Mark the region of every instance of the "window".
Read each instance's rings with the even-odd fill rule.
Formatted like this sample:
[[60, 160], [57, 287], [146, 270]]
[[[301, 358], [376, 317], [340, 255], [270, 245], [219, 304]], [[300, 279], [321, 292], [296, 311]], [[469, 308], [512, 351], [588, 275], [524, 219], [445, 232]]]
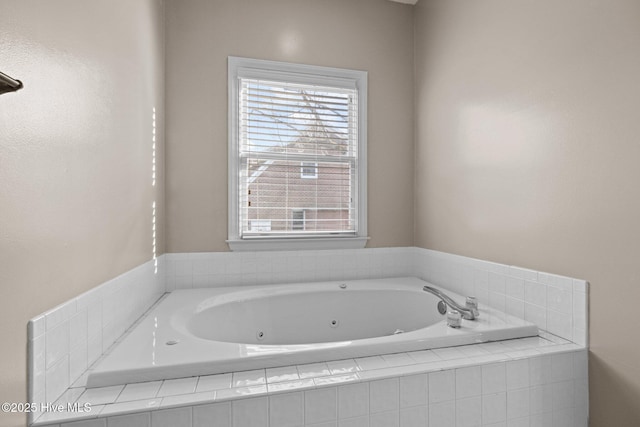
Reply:
[[292, 230], [304, 230], [305, 228], [305, 211], [303, 210], [293, 210], [292, 213]]
[[229, 244], [232, 250], [362, 247], [366, 244], [366, 72], [229, 57]]
[[301, 178], [305, 178], [316, 179], [318, 176], [318, 168], [317, 170], [318, 164], [314, 162], [302, 162], [301, 165]]

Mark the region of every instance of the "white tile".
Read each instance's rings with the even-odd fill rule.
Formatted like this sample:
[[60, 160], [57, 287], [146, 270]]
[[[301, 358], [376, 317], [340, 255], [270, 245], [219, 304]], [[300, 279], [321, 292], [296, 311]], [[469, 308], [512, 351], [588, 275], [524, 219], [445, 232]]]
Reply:
[[495, 292], [490, 292], [489, 295], [489, 305], [493, 308], [499, 311], [504, 312], [506, 311], [506, 296], [503, 294]]
[[414, 361], [420, 363], [424, 363], [437, 362], [442, 360], [433, 351], [429, 350], [424, 350], [420, 351], [416, 351], [407, 353]]
[[516, 317], [524, 320], [525, 314], [525, 304], [523, 300], [513, 298], [509, 297], [505, 297], [505, 313]]
[[482, 425], [482, 402], [480, 396], [456, 400], [456, 427], [474, 427]]
[[552, 412], [552, 427], [556, 427], [573, 426], [573, 422], [574, 414], [573, 408], [568, 408], [566, 409], [562, 409]]
[[338, 386], [338, 415], [339, 419], [348, 418], [367, 415], [369, 412], [369, 383], [357, 383], [355, 384], [349, 384]]
[[264, 369], [257, 370], [236, 372], [233, 373], [232, 386], [235, 387], [243, 387], [264, 384], [266, 383], [266, 374]]
[[511, 419], [507, 420], [507, 422], [506, 427], [530, 427], [530, 417], [526, 416], [528, 417], [524, 417], [515, 419]]
[[507, 277], [506, 279], [505, 294], [510, 297], [521, 300], [524, 300], [524, 279], [515, 277]]
[[568, 340], [572, 340], [573, 323], [571, 315], [557, 312], [556, 311], [548, 310], [547, 313], [547, 330], [550, 332]]
[[400, 408], [428, 405], [428, 393], [427, 374], [418, 374], [416, 375], [404, 376], [400, 378], [399, 389], [399, 398]]
[[39, 392], [44, 393], [46, 380], [46, 370], [45, 351], [46, 353], [45, 338], [43, 334], [28, 342], [29, 347], [28, 352], [29, 361], [28, 367], [30, 376], [29, 377], [29, 395], [33, 396]]
[[543, 330], [547, 330], [547, 310], [544, 308], [533, 304], [525, 303], [525, 315], [524, 319], [534, 324]]
[[508, 420], [530, 416], [530, 392], [529, 388], [523, 388], [521, 389], [507, 391], [507, 418]]
[[567, 291], [551, 286], [547, 288], [547, 309], [554, 310], [563, 313], [567, 314], [571, 314], [573, 309], [573, 290]]
[[214, 401], [216, 396], [215, 391], [207, 391], [205, 392], [184, 394], [167, 396], [162, 398], [160, 408], [165, 409], [178, 407], [188, 405], [192, 405], [210, 403]]
[[442, 360], [452, 360], [464, 358], [465, 354], [456, 347], [451, 347], [447, 348], [440, 348], [431, 350]]
[[369, 418], [369, 427], [399, 427], [399, 413], [396, 409], [396, 411], [377, 413], [371, 414]]
[[455, 369], [456, 375], [456, 399], [464, 398], [482, 395], [482, 372], [480, 366], [472, 366], [470, 367]]
[[546, 303], [547, 295], [546, 285], [536, 282], [529, 281], [525, 281], [524, 288], [525, 286], [525, 302], [536, 305], [542, 307], [546, 307]]
[[165, 380], [162, 384], [158, 392], [157, 397], [177, 395], [183, 394], [194, 393], [198, 379], [198, 377], [192, 377], [190, 378], [184, 378]]
[[84, 392], [84, 388], [69, 388], [56, 400], [55, 404], [61, 404], [65, 406], [70, 403], [72, 404], [76, 402], [81, 394]]
[[433, 404], [455, 399], [455, 370], [444, 370], [446, 371], [433, 372], [428, 374], [429, 403]]
[[267, 393], [267, 386], [263, 384], [254, 386], [242, 387], [228, 389], [216, 390], [216, 400], [229, 400], [252, 396], [262, 395]]
[[382, 357], [388, 365], [392, 367], [409, 365], [414, 363], [414, 360], [406, 353], [397, 353], [391, 354], [382, 355]]
[[455, 426], [455, 401], [450, 401], [434, 404], [429, 405], [428, 413], [429, 419], [428, 427], [450, 427]]
[[390, 378], [376, 381], [371, 381], [369, 385], [370, 393], [370, 413], [375, 413], [393, 410], [397, 410], [399, 406], [399, 378]]
[[509, 266], [509, 275], [515, 277], [530, 280], [537, 280], [538, 276], [538, 272], [533, 270], [521, 268], [522, 267]]
[[138, 412], [143, 411], [147, 411], [151, 410], [156, 409], [160, 406], [161, 399], [145, 399], [147, 400], [128, 401], [130, 402], [117, 403], [106, 405], [104, 407], [100, 413], [100, 416], [104, 416], [117, 414]]
[[69, 355], [69, 379], [70, 383], [75, 382], [86, 370], [88, 366], [88, 354], [87, 343], [85, 340], [83, 344], [72, 350]]
[[356, 382], [360, 380], [358, 374], [347, 374], [345, 375], [339, 375], [322, 377], [314, 378], [314, 382], [318, 387], [341, 384], [343, 383]]
[[69, 375], [69, 356], [67, 355], [50, 368], [46, 370], [45, 376], [46, 388], [45, 386], [46, 400], [48, 402], [53, 402], [70, 386]]
[[560, 354], [555, 354], [551, 356], [551, 374], [554, 382], [570, 380], [573, 379], [573, 365], [574, 357], [573, 353], [562, 353]]
[[532, 386], [545, 384], [551, 382], [552, 369], [551, 356], [545, 355], [546, 356], [537, 357], [529, 359], [530, 375], [530, 383]]
[[428, 422], [428, 415], [427, 406], [416, 406], [405, 408], [400, 410], [400, 427], [426, 427]]
[[489, 276], [489, 291], [502, 294], [505, 294], [506, 281], [506, 277], [500, 274], [495, 273], [490, 271]]
[[329, 369], [332, 375], [336, 375], [348, 373], [354, 373], [360, 371], [361, 369], [356, 362], [352, 359], [347, 359], [345, 360], [331, 361], [327, 363]]
[[88, 360], [87, 362], [89, 366], [96, 362], [103, 353], [103, 348], [102, 329], [98, 334], [94, 336], [89, 338], [87, 352], [88, 350]]
[[69, 321], [63, 321], [53, 328], [48, 328], [46, 334], [46, 369], [50, 368], [65, 356], [68, 356], [70, 350], [69, 343], [70, 338], [69, 333]]
[[288, 427], [302, 427], [304, 423], [304, 396], [303, 392], [297, 392], [295, 393], [288, 393], [273, 395], [269, 396], [269, 417], [271, 426]]
[[347, 419], [339, 420], [338, 423], [338, 427], [369, 427], [369, 417], [367, 416], [362, 416], [364, 417], [359, 417]]
[[505, 363], [496, 363], [482, 366], [482, 394], [488, 394], [502, 392], [506, 390], [506, 374]]
[[552, 426], [552, 412], [547, 412], [545, 413], [535, 414], [530, 417], [530, 427], [548, 427]]
[[88, 339], [88, 314], [87, 310], [83, 310], [78, 312], [70, 318], [69, 325], [69, 335], [70, 339], [69, 344], [70, 349], [73, 349], [83, 344], [86, 346], [86, 343]]
[[308, 389], [315, 388], [315, 384], [313, 379], [309, 378], [309, 379], [298, 380], [292, 381], [276, 382], [268, 384], [267, 389], [269, 393], [278, 393], [283, 392], [302, 391]]
[[305, 421], [307, 424], [324, 422], [336, 420], [337, 418], [337, 387], [328, 387], [314, 390], [305, 391]]
[[226, 374], [222, 374], [205, 376], [200, 376], [197, 383], [196, 392], [201, 392], [213, 390], [223, 389], [227, 389], [231, 388], [232, 376], [231, 372]]
[[296, 366], [287, 366], [289, 367], [270, 368], [266, 369], [266, 379], [267, 383], [281, 382], [286, 381], [292, 381], [300, 379]]
[[43, 315], [45, 316], [46, 332], [54, 328], [63, 322], [68, 321], [71, 316], [76, 313], [76, 300], [74, 299], [66, 302], [50, 310]]
[[193, 408], [193, 420], [192, 418], [193, 427], [231, 427], [231, 402], [225, 402], [221, 403], [195, 406]]
[[326, 363], [314, 363], [312, 364], [298, 365], [297, 367], [299, 376], [301, 379], [318, 377], [321, 376], [326, 376], [331, 374], [328, 367]]
[[369, 356], [371, 357], [356, 358], [355, 361], [359, 367], [363, 371], [381, 369], [385, 368], [389, 366], [387, 362], [383, 357], [379, 356]]
[[576, 292], [587, 293], [589, 284], [586, 281], [578, 279], [573, 279], [573, 288], [574, 292]]
[[139, 414], [134, 414], [117, 416], [109, 417], [107, 421], [108, 427], [151, 427], [151, 421], [149, 413], [141, 413]]
[[46, 317], [43, 315], [39, 315], [29, 320], [28, 325], [28, 339], [32, 340], [44, 334], [46, 330]]
[[151, 412], [151, 421], [153, 427], [165, 427], [188, 426], [192, 425], [192, 407], [187, 407], [185, 408], [180, 408], [160, 410]]
[[118, 397], [116, 401], [119, 402], [123, 402], [146, 399], [150, 399], [156, 396], [161, 385], [163, 381], [154, 381], [152, 382], [148, 382], [131, 384], [127, 384]]
[[306, 424], [305, 427], [338, 427], [338, 425], [337, 421], [330, 421], [332, 422], [327, 422], [316, 424]]
[[573, 381], [563, 381], [563, 382], [552, 383], [552, 398], [553, 400], [552, 407], [554, 411], [573, 407], [575, 402], [575, 389]]
[[60, 427], [107, 427], [107, 420], [103, 418], [104, 419], [94, 419], [78, 421], [66, 423], [61, 423]]
[[552, 384], [546, 384], [544, 385], [531, 387], [529, 390], [530, 396], [529, 395], [530, 401], [529, 406], [531, 415], [547, 412], [551, 411], [553, 402], [552, 399]]
[[124, 389], [124, 385], [117, 385], [119, 386], [114, 386], [94, 388], [89, 388], [85, 390], [83, 394], [79, 397], [78, 402], [83, 403], [88, 403], [92, 405], [108, 404], [115, 402], [121, 391]]
[[488, 424], [506, 421], [506, 393], [502, 392], [503, 393], [487, 394], [483, 394], [482, 399], [482, 420], [483, 424]]
[[530, 371], [528, 358], [506, 362], [506, 380], [507, 390], [517, 389], [527, 387], [530, 385], [529, 377]]
[[586, 329], [587, 323], [586, 324], [587, 314], [587, 294], [580, 292], [573, 292], [573, 313], [574, 327], [577, 327], [581, 329]]
[[268, 413], [269, 409], [268, 401], [268, 397], [262, 397], [258, 398], [254, 398], [237, 400], [232, 401], [232, 427], [269, 427], [269, 417]]
[[574, 372], [573, 377], [576, 379], [586, 379], [588, 376], [588, 351], [584, 350], [582, 351], [578, 351], [573, 353], [573, 368]]

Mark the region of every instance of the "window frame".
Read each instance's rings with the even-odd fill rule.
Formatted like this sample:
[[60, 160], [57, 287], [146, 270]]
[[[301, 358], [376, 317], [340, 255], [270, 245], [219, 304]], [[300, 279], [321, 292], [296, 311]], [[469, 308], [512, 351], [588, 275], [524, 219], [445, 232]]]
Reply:
[[[363, 248], [369, 238], [367, 232], [367, 72], [355, 70], [235, 57], [229, 56], [228, 61], [228, 238], [227, 243], [232, 251], [276, 250], [321, 249], [346, 249]], [[357, 225], [355, 233], [347, 235], [323, 236], [266, 236], [243, 238], [240, 231], [240, 210], [239, 177], [240, 167], [239, 144], [239, 91], [240, 78], [256, 78], [273, 79], [295, 83], [313, 84], [346, 88], [355, 88], [358, 93], [358, 130], [356, 171], [357, 183], [355, 187], [354, 202]]]
[[[301, 162], [300, 171], [300, 178], [303, 179], [317, 179], [318, 177], [318, 162], [309, 162], [303, 161]], [[313, 174], [305, 174], [305, 168], [313, 168], [314, 172]]]

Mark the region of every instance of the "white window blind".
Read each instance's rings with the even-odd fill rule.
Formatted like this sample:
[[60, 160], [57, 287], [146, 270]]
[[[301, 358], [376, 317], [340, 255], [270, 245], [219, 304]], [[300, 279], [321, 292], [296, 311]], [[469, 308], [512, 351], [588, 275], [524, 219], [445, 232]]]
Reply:
[[[331, 236], [356, 236], [358, 231], [357, 195], [358, 183], [358, 90], [354, 88], [239, 76], [238, 123], [238, 192], [239, 238]], [[269, 223], [270, 228], [251, 225]]]

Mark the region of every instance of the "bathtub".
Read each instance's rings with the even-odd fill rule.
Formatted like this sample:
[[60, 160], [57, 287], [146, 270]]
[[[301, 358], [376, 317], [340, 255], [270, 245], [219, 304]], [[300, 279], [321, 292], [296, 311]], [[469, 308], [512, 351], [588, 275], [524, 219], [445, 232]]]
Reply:
[[[538, 335], [538, 328], [533, 324], [480, 305], [480, 317], [475, 321], [463, 320], [460, 329], [449, 328], [436, 307], [439, 298], [421, 289], [428, 283], [416, 278], [390, 278], [384, 279], [224, 288], [178, 290], [166, 295], [89, 373], [86, 387], [95, 387], [301, 364], [462, 345]], [[464, 303], [464, 297], [445, 291], [450, 297]]]

